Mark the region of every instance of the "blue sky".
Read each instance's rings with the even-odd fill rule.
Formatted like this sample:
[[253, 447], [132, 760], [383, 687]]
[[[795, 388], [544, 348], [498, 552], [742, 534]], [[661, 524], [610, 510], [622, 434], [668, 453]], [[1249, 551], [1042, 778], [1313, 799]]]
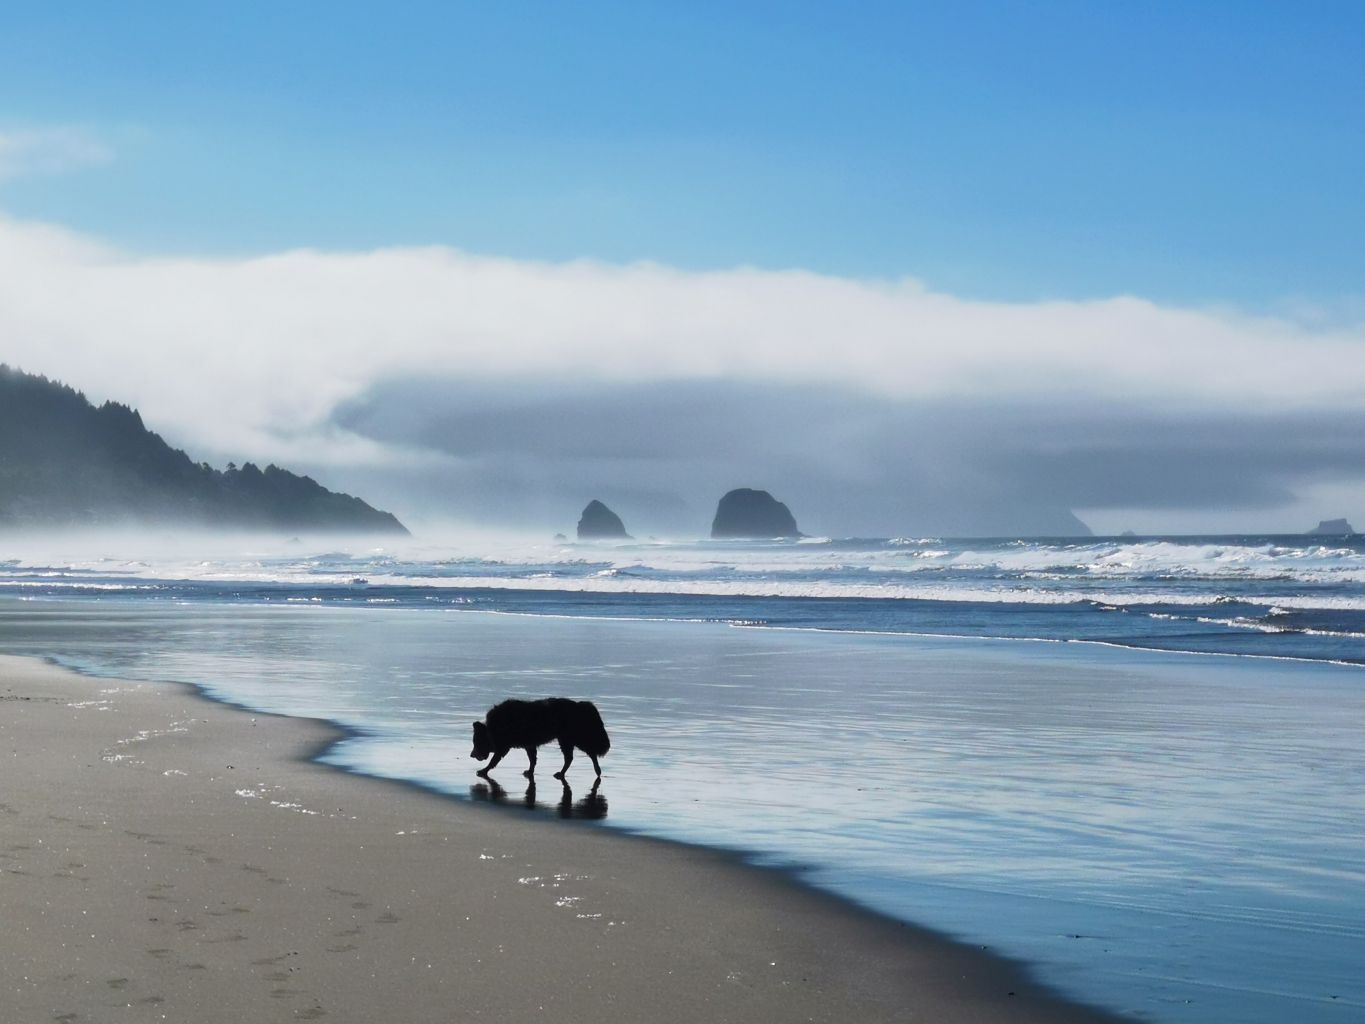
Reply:
[[549, 4], [347, 4], [242, 4], [8, 5], [0, 18], [0, 132], [64, 126], [100, 143], [109, 158], [60, 173], [14, 175], [0, 186], [0, 209], [15, 217], [61, 224], [141, 252], [239, 255], [299, 246], [329, 249], [434, 243], [522, 259], [651, 260], [683, 268], [796, 267], [856, 278], [914, 277], [958, 296], [1019, 301], [1135, 294], [1168, 303], [1273, 308], [1294, 304], [1357, 308], [1365, 291], [1365, 131], [1365, 6], [1357, 3]]

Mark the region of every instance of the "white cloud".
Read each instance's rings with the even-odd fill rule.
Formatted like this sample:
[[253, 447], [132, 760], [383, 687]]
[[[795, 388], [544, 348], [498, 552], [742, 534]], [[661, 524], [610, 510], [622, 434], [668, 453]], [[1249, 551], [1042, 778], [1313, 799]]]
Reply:
[[24, 176], [60, 173], [88, 165], [108, 162], [113, 156], [112, 149], [80, 128], [68, 127], [49, 127], [37, 129], [0, 130], [0, 183]]
[[438, 247], [348, 252], [289, 251], [249, 259], [147, 258], [129, 254], [61, 228], [0, 218], [0, 360], [68, 381], [98, 399], [112, 397], [138, 405], [151, 425], [184, 444], [239, 458], [373, 462], [380, 450], [327, 425], [332, 408], [384, 377], [442, 375], [470, 379], [517, 376], [606, 380], [717, 379], [843, 385], [901, 399], [1119, 399], [1180, 408], [1291, 408], [1314, 404], [1357, 409], [1365, 395], [1365, 324], [1318, 329], [1282, 319], [1218, 310], [1169, 308], [1131, 297], [1082, 302], [988, 303], [932, 292], [915, 281], [867, 282], [793, 271], [686, 272], [654, 264], [544, 263], [480, 257]]

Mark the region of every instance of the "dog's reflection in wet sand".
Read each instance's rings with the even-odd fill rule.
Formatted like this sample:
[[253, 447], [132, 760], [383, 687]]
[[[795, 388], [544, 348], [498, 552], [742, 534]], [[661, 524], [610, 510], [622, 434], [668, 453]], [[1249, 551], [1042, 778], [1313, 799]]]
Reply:
[[606, 797], [600, 794], [600, 778], [595, 780], [588, 792], [582, 799], [574, 802], [573, 793], [567, 782], [563, 782], [561, 799], [557, 809], [560, 818], [575, 818], [589, 820], [601, 820], [607, 816], [608, 806]]
[[[606, 797], [600, 792], [601, 780], [597, 779], [583, 797], [575, 802], [573, 792], [568, 783], [561, 780], [562, 789], [559, 802], [554, 806], [558, 816], [567, 819], [600, 820], [607, 816], [608, 806]], [[470, 797], [474, 800], [508, 806], [522, 806], [528, 809], [548, 809], [537, 803], [537, 788], [534, 780], [530, 781], [524, 794], [519, 798], [513, 798], [504, 787], [491, 778], [487, 778], [482, 782], [470, 786]]]

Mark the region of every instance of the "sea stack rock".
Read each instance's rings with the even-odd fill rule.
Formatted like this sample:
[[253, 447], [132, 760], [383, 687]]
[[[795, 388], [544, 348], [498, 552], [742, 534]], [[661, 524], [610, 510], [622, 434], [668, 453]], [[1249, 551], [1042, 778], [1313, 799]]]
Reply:
[[1308, 531], [1308, 535], [1325, 536], [1347, 536], [1356, 533], [1345, 518], [1322, 520], [1315, 529]]
[[729, 491], [720, 500], [711, 530], [711, 538], [798, 538], [802, 536], [791, 512], [785, 504], [775, 499], [766, 491], [742, 488]]
[[577, 537], [581, 540], [614, 539], [632, 539], [627, 532], [621, 519], [611, 510], [601, 502], [594, 499], [585, 507], [577, 526]]

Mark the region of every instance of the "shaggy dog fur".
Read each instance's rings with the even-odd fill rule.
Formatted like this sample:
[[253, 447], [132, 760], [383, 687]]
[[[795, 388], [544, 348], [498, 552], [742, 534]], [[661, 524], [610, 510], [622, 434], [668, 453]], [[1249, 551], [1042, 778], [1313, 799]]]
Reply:
[[564, 766], [554, 777], [562, 780], [572, 761], [575, 746], [589, 756], [597, 775], [602, 776], [598, 758], [608, 753], [610, 742], [598, 710], [591, 702], [559, 698], [549, 698], [535, 701], [506, 700], [489, 709], [484, 722], [473, 722], [473, 747], [470, 757], [482, 761], [492, 755], [492, 760], [476, 774], [485, 777], [513, 747], [525, 749], [531, 765], [524, 775], [532, 778], [536, 764], [537, 747], [557, 740], [564, 757]]

